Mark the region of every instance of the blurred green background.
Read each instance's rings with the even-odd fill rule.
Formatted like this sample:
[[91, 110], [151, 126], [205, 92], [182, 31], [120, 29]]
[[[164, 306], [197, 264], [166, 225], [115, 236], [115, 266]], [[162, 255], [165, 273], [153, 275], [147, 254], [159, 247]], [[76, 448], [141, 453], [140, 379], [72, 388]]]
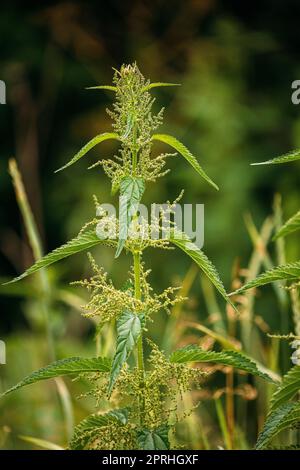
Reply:
[[[156, 90], [155, 109], [166, 106], [165, 120], [161, 131], [175, 135], [187, 145], [220, 188], [219, 194], [202, 182], [183, 159], [170, 160], [171, 173], [147, 190], [145, 203], [171, 201], [185, 188], [183, 203], [205, 203], [205, 251], [218, 269], [228, 291], [232, 288], [233, 266], [247, 267], [253, 247], [244, 222], [244, 215], [250, 212], [257, 228], [272, 211], [274, 193], [282, 194], [284, 220], [296, 212], [299, 206], [299, 164], [269, 167], [250, 167], [249, 163], [265, 160], [300, 146], [300, 107], [291, 103], [291, 82], [300, 78], [299, 48], [300, 44], [299, 24], [300, 5], [298, 1], [252, 1], [246, 9], [243, 2], [209, 0], [163, 1], [125, 1], [45, 2], [38, 4], [13, 1], [1, 3], [0, 30], [0, 77], [7, 85], [7, 104], [0, 106], [1, 151], [0, 168], [1, 213], [0, 235], [1, 279], [6, 280], [23, 271], [33, 260], [7, 168], [9, 157], [16, 157], [42, 238], [45, 252], [52, 250], [77, 234], [82, 225], [95, 216], [92, 195], [96, 194], [101, 202], [111, 202], [109, 182], [99, 167], [88, 171], [87, 167], [99, 157], [110, 156], [114, 149], [110, 143], [103, 144], [66, 172], [54, 174], [54, 170], [71, 158], [93, 135], [110, 129], [110, 121], [104, 109], [113, 101], [109, 93], [84, 90], [88, 86], [111, 83], [113, 68], [136, 60], [142, 73], [153, 81], [180, 82], [181, 88]], [[0, 388], [4, 390], [28, 373], [48, 362], [43, 320], [41, 316], [35, 278], [18, 284], [0, 287], [1, 302], [0, 339], [6, 340], [8, 365], [0, 365]], [[19, 435], [33, 435], [62, 444], [67, 439], [54, 384], [46, 383], [22, 390], [0, 402], [0, 445], [4, 448], [33, 448], [19, 439]], [[78, 307], [85, 294], [68, 287], [70, 281], [81, 278], [90, 272], [86, 257], [83, 253], [64, 261], [49, 270], [53, 293], [51, 319], [57, 357], [94, 354], [93, 324], [79, 316]], [[145, 261], [152, 267], [151, 281], [155, 289], [180, 282], [189, 270], [191, 262], [182, 255], [154, 251], [146, 253]], [[267, 287], [257, 301], [256, 313], [266, 326], [266, 331], [292, 330], [289, 310], [284, 322], [271, 287]], [[197, 276], [182, 312], [209, 326], [211, 310]], [[110, 249], [100, 248], [95, 255], [119, 286], [125, 281], [130, 260], [124, 255], [116, 262]], [[204, 427], [214, 446], [222, 441], [215, 413], [208, 403], [203, 412]], [[76, 422], [94, 408], [88, 400], [76, 402], [74, 397], [85, 389], [84, 384], [68, 383], [72, 391]], [[241, 427], [246, 436], [240, 447], [252, 445], [265, 408], [253, 422]], [[299, 237], [290, 236], [287, 247], [287, 260], [299, 258]], [[163, 313], [150, 333], [159, 343], [166, 319]], [[283, 347], [275, 367], [282, 372], [289, 366], [288, 352]], [[260, 345], [269, 345], [264, 333], [260, 330]], [[222, 300], [217, 298], [225, 322], [227, 318]]]

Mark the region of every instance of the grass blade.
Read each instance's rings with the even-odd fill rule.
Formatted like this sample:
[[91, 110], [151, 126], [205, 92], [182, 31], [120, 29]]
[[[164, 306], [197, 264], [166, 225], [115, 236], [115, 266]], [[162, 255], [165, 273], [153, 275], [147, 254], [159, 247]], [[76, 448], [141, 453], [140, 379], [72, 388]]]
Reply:
[[64, 448], [56, 444], [46, 440], [29, 436], [20, 435], [19, 438], [20, 439], [24, 441], [47, 450], [65, 450]]

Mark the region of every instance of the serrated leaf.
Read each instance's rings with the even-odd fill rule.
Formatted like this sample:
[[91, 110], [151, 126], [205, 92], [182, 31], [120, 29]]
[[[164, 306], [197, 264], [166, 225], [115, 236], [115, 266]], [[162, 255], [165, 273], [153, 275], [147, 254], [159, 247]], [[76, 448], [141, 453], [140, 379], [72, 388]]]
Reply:
[[283, 378], [281, 383], [273, 394], [271, 400], [271, 412], [277, 408], [291, 399], [300, 391], [300, 366], [296, 366], [291, 368], [288, 372]]
[[117, 341], [116, 352], [112, 364], [108, 392], [110, 396], [116, 380], [119, 374], [122, 367], [127, 360], [130, 354], [135, 346], [138, 339], [141, 333], [142, 328], [141, 319], [138, 315], [126, 310], [121, 315], [117, 320]]
[[179, 248], [187, 254], [199, 267], [205, 274], [227, 302], [231, 304], [235, 308], [234, 304], [232, 303], [227, 294], [224, 287], [219, 275], [215, 267], [202, 250], [199, 249], [189, 238], [185, 233], [181, 232], [177, 229], [173, 229], [171, 233], [170, 241]]
[[43, 268], [47, 267], [56, 262], [72, 255], [83, 251], [89, 249], [98, 244], [105, 243], [115, 244], [115, 242], [111, 240], [100, 239], [97, 235], [95, 230], [90, 230], [80, 234], [76, 237], [60, 247], [49, 253], [35, 263], [22, 274], [10, 281], [5, 283], [5, 285], [18, 281], [38, 271]]
[[145, 189], [145, 184], [143, 178], [138, 178], [131, 176], [129, 176], [122, 179], [120, 185], [120, 207], [119, 230], [119, 238], [115, 258], [117, 258], [121, 253], [126, 241], [128, 233], [128, 229], [133, 217], [137, 210], [141, 199]]
[[88, 443], [93, 437], [97, 435], [99, 428], [104, 427], [112, 423], [116, 422], [120, 425], [126, 425], [128, 418], [128, 411], [125, 407], [124, 409], [115, 409], [103, 414], [94, 414], [89, 416], [83, 420], [75, 427], [74, 431], [69, 447], [73, 450], [81, 450], [85, 448]]
[[285, 403], [280, 406], [268, 416], [262, 431], [259, 435], [256, 446], [257, 450], [266, 448], [271, 440], [282, 431], [290, 428], [295, 425], [298, 425], [300, 421], [300, 402], [291, 402], [289, 403]]
[[195, 345], [190, 345], [177, 350], [171, 354], [170, 361], [174, 363], [197, 362], [212, 362], [231, 366], [237, 369], [243, 370], [253, 375], [258, 376], [270, 382], [276, 382], [276, 375], [271, 372], [272, 376], [268, 373], [265, 372], [265, 369], [253, 360], [241, 353], [233, 350], [226, 350], [221, 352], [211, 351], [206, 351]]
[[96, 86], [86, 87], [87, 90], [107, 90], [116, 92], [117, 90], [118, 89], [114, 86], [108, 85], [99, 85], [101, 86]]
[[298, 160], [300, 159], [300, 150], [295, 150], [288, 153], [263, 162], [252, 163], [251, 165], [254, 166], [272, 164], [280, 164]]
[[181, 84], [173, 83], [158, 82], [154, 82], [145, 86], [142, 90], [142, 92], [149, 91], [151, 89], [158, 87], [166, 87], [177, 86], [181, 86]]
[[55, 171], [55, 173], [61, 171], [70, 166], [76, 162], [81, 158], [90, 150], [98, 144], [106, 140], [119, 140], [119, 137], [117, 133], [109, 133], [107, 132], [96, 136], [87, 143], [70, 161], [60, 168]]
[[152, 140], [160, 141], [169, 145], [181, 154], [192, 166], [197, 172], [201, 176], [211, 185], [216, 189], [219, 190], [218, 186], [212, 181], [200, 165], [196, 158], [187, 148], [187, 147], [174, 137], [169, 135], [163, 134], [155, 134], [152, 136]]
[[153, 430], [145, 429], [139, 430], [137, 433], [137, 438], [140, 450], [169, 450], [170, 446], [168, 437], [169, 427], [168, 425], [163, 425], [158, 428]]
[[275, 235], [274, 234], [273, 240], [276, 240], [281, 237], [284, 237], [298, 230], [300, 230], [300, 212], [299, 210], [296, 214], [286, 221], [284, 225], [279, 229]]
[[300, 261], [299, 261], [285, 265], [281, 265], [265, 272], [261, 274], [256, 278], [250, 281], [240, 288], [228, 295], [234, 295], [239, 294], [251, 288], [258, 287], [272, 282], [279, 281], [294, 281], [300, 279]]
[[110, 372], [111, 362], [109, 359], [100, 357], [96, 358], [91, 358], [73, 357], [71, 358], [64, 359], [51, 363], [51, 364], [36, 371], [26, 377], [14, 386], [2, 394], [2, 396], [6, 395], [24, 386], [32, 384], [36, 382], [60, 376], [70, 375], [96, 371], [101, 372]]

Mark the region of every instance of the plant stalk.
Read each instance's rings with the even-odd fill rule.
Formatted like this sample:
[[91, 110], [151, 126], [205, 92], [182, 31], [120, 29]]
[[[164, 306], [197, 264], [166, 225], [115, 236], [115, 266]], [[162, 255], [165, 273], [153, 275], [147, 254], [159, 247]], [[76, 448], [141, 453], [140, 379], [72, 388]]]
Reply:
[[[140, 272], [141, 258], [140, 252], [133, 253], [134, 265], [134, 281], [135, 299], [141, 300]], [[144, 385], [145, 369], [144, 365], [143, 342], [143, 336], [142, 331], [137, 343], [137, 362], [141, 377], [141, 389], [143, 389]], [[142, 425], [143, 420], [144, 410], [144, 400], [141, 396], [140, 403], [140, 420]]]
[[134, 125], [133, 132], [133, 138], [132, 157], [132, 172], [134, 176], [136, 175], [137, 163], [137, 154], [138, 154], [136, 142], [137, 136], [137, 130], [136, 125]]
[[222, 402], [220, 397], [215, 399], [215, 403], [216, 411], [220, 428], [221, 430], [225, 445], [227, 450], [232, 450], [230, 435], [227, 424], [223, 408]]
[[226, 416], [228, 432], [228, 436], [230, 443], [230, 448], [233, 449], [234, 447], [234, 430], [235, 426], [234, 405], [234, 393], [233, 370], [232, 367], [226, 376]]
[[[12, 178], [17, 201], [25, 227], [28, 238], [33, 254], [35, 261], [43, 257], [42, 246], [35, 220], [30, 207], [20, 172], [15, 159], [9, 159], [9, 172]], [[42, 290], [42, 296], [41, 307], [45, 322], [47, 336], [49, 357], [52, 362], [55, 358], [54, 347], [49, 316], [48, 306], [50, 294], [50, 288], [47, 274], [42, 268], [39, 273], [40, 283]]]
[[[43, 255], [42, 244], [33, 214], [27, 197], [22, 178], [15, 159], [9, 159], [9, 170], [13, 183], [17, 201], [23, 220], [28, 238], [33, 254], [35, 261], [39, 260]], [[38, 272], [42, 293], [42, 297], [40, 301], [41, 309], [44, 317], [48, 348], [48, 353], [51, 361], [55, 361], [55, 351], [49, 311], [49, 307], [51, 296], [51, 290], [48, 276], [43, 268]], [[66, 433], [69, 440], [72, 436], [74, 423], [72, 405], [69, 392], [62, 378], [58, 377], [55, 381], [59, 397], [65, 418], [66, 426]]]

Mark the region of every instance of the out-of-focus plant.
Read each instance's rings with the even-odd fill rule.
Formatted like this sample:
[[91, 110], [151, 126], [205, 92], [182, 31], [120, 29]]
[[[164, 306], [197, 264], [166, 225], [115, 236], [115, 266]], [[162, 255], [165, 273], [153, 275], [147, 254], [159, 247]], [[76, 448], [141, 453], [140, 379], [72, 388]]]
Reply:
[[[174, 203], [168, 202], [157, 217], [151, 218], [151, 223], [139, 216], [138, 209], [147, 183], [154, 182], [168, 172], [165, 168], [167, 153], [152, 158], [153, 144], [158, 141], [169, 145], [184, 157], [204, 180], [217, 189], [216, 185], [207, 175], [191, 152], [172, 135], [153, 133], [162, 122], [163, 109], [157, 114], [152, 114], [153, 99], [149, 91], [157, 87], [175, 85], [161, 82], [152, 83], [144, 78], [135, 63], [115, 71], [113, 85], [98, 86], [93, 88], [112, 91], [116, 98], [112, 109], [107, 112], [113, 120], [113, 132], [106, 132], [95, 137], [82, 148], [62, 169], [69, 167], [81, 158], [98, 143], [111, 139], [120, 142], [120, 152], [114, 158], [98, 162], [112, 181], [112, 193], [120, 192], [119, 220], [115, 215], [107, 214], [95, 197], [97, 217], [83, 226], [77, 237], [42, 258], [12, 282], [20, 280], [64, 258], [102, 244], [115, 248], [117, 257], [124, 251], [132, 256], [132, 264], [126, 285], [119, 290], [89, 253], [89, 259], [94, 273], [92, 277], [76, 283], [88, 288], [90, 299], [84, 309], [84, 316], [97, 318], [97, 335], [101, 337], [101, 331], [105, 324], [116, 330], [116, 343], [114, 358], [97, 356], [93, 358], [75, 357], [60, 360], [34, 372], [5, 393], [10, 392], [38, 381], [65, 375], [85, 376], [91, 383], [92, 388], [89, 394], [95, 397], [101, 411], [88, 417], [76, 426], [69, 446], [73, 449], [166, 449], [177, 445], [175, 432], [176, 424], [193, 411], [195, 404], [182, 412], [182, 401], [185, 393], [200, 385], [206, 373], [200, 367], [190, 367], [194, 363], [211, 362], [243, 370], [271, 382], [275, 379], [257, 363], [237, 350], [229, 340], [223, 345], [224, 351], [205, 350], [196, 345], [188, 345], [167, 355], [145, 335], [148, 323], [155, 320], [155, 314], [163, 309], [167, 310], [185, 298], [176, 294], [176, 288], [170, 287], [158, 294], [154, 293], [148, 280], [149, 272], [142, 261], [143, 252], [149, 248], [169, 249], [177, 246], [196, 263], [227, 302], [234, 307], [226, 292], [216, 269], [203, 252], [173, 223], [166, 236], [164, 222], [174, 211]], [[151, 349], [145, 362], [145, 341]], [[217, 401], [217, 409], [222, 423], [220, 407]], [[150, 237], [154, 230], [160, 237]]]
[[[278, 334], [270, 336], [280, 339], [286, 339], [291, 341], [291, 346], [294, 350], [291, 357], [292, 362], [294, 365], [283, 378], [282, 382], [275, 391], [271, 399], [271, 408], [263, 429], [260, 434], [257, 443], [257, 448], [262, 449], [270, 446], [271, 440], [282, 431], [299, 427], [300, 421], [300, 403], [299, 399], [300, 383], [300, 300], [299, 296], [300, 286], [300, 261], [296, 261], [288, 264], [281, 264], [274, 268], [270, 269], [251, 280], [232, 294], [238, 295], [250, 289], [256, 288], [271, 283], [275, 283], [280, 281], [284, 284], [280, 287], [284, 288], [290, 292], [291, 304], [293, 313], [294, 327], [294, 332], [287, 335]], [[284, 223], [276, 232], [273, 237], [273, 241], [277, 242], [292, 233], [296, 231], [300, 230], [300, 211], [299, 211]], [[300, 160], [300, 151], [296, 150], [289, 153], [261, 163], [257, 163], [254, 165], [275, 164], [281, 164]], [[299, 441], [294, 444], [288, 444], [288, 447], [295, 448], [299, 448]], [[288, 281], [289, 285], [285, 285]]]

